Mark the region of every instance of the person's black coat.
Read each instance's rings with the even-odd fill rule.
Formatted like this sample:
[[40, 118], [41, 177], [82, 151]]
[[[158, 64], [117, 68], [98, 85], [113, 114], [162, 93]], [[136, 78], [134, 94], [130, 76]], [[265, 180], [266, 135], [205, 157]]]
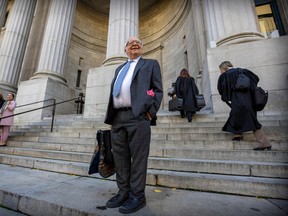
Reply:
[[[253, 97], [253, 93], [256, 86], [259, 81], [259, 77], [252, 72], [246, 69], [236, 68], [232, 68], [221, 74], [218, 80], [218, 91], [221, 96], [221, 100], [225, 102], [231, 101], [231, 109], [229, 117], [222, 130], [236, 134], [244, 132], [251, 131], [258, 129], [260, 129], [262, 125], [258, 122], [257, 117], [257, 112], [254, 106]], [[249, 90], [245, 91], [241, 91], [235, 90], [235, 86], [238, 76], [241, 72], [245, 74], [250, 80], [251, 85]]]
[[185, 98], [184, 99], [184, 104], [183, 106], [185, 111], [195, 112], [197, 111], [197, 106], [196, 102], [195, 95], [200, 93], [199, 92], [198, 89], [195, 83], [195, 81], [193, 77], [187, 78], [181, 77], [179, 76], [176, 81], [175, 84], [175, 90], [177, 97]]
[[0, 110], [5, 102], [5, 100], [0, 100]]

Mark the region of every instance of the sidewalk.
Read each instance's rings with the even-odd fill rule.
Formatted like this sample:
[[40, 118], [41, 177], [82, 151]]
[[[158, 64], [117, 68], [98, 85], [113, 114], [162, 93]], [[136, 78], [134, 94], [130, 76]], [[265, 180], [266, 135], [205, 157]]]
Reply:
[[[112, 209], [106, 209], [105, 202], [117, 192], [117, 187], [115, 182], [109, 180], [61, 174], [11, 166], [0, 164], [0, 206], [11, 209], [16, 210], [28, 215], [43, 216], [84, 216], [97, 215], [102, 216], [106, 215], [109, 216], [124, 215], [118, 212], [118, 208]], [[224, 216], [228, 215], [239, 216], [261, 216], [265, 215], [270, 216], [283, 216], [288, 214], [288, 200], [267, 199], [251, 197], [240, 196], [212, 193], [147, 186], [146, 189], [146, 195], [147, 205], [142, 209], [135, 213], [129, 215], [138, 216], [174, 216], [178, 215], [183, 216]], [[10, 216], [18, 214], [10, 212], [0, 208], [0, 215]], [[6, 212], [6, 214], [1, 213]]]

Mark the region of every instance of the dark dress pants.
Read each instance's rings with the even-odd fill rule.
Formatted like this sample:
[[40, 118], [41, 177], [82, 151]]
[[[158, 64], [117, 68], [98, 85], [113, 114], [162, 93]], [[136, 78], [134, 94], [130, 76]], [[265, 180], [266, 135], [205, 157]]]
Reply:
[[114, 118], [111, 131], [112, 149], [115, 162], [116, 172], [116, 179], [119, 190], [118, 194], [129, 193], [129, 197], [136, 198], [141, 198], [145, 196], [145, 192], [147, 169], [147, 164], [149, 152], [151, 135], [150, 122], [144, 115], [135, 118], [131, 109], [127, 111], [117, 111]]

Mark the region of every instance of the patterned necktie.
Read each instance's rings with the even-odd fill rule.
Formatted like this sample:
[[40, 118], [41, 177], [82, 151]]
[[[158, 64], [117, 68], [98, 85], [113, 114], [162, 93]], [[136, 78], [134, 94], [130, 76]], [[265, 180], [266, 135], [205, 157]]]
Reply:
[[122, 83], [126, 75], [128, 70], [129, 70], [130, 64], [134, 61], [128, 61], [124, 66], [117, 79], [115, 85], [114, 83], [113, 95], [114, 97], [118, 97], [120, 93]]

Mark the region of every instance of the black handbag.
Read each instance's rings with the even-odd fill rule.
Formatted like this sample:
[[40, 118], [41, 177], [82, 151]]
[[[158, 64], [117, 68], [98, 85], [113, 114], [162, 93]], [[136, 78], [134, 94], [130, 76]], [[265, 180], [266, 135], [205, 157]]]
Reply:
[[183, 110], [183, 108], [184, 98], [177, 97], [177, 110]]
[[94, 173], [99, 173], [103, 178], [107, 178], [111, 176], [116, 173], [115, 166], [114, 158], [113, 156], [111, 142], [111, 130], [98, 130], [96, 134], [96, 139], [98, 144], [96, 145], [90, 164], [88, 174], [90, 175]]
[[168, 107], [169, 111], [177, 111], [183, 109], [183, 98], [174, 97], [174, 99], [173, 97], [170, 101], [169, 99]]
[[177, 99], [175, 96], [174, 98], [173, 98], [170, 100], [169, 101], [168, 107], [169, 111], [177, 111], [178, 110]]
[[265, 90], [260, 87], [256, 87], [254, 91], [254, 103], [256, 111], [262, 111], [266, 105], [268, 100], [268, 91]]
[[205, 99], [203, 95], [204, 94], [199, 94], [195, 95], [197, 109], [198, 111], [202, 109], [202, 108], [206, 106]]

